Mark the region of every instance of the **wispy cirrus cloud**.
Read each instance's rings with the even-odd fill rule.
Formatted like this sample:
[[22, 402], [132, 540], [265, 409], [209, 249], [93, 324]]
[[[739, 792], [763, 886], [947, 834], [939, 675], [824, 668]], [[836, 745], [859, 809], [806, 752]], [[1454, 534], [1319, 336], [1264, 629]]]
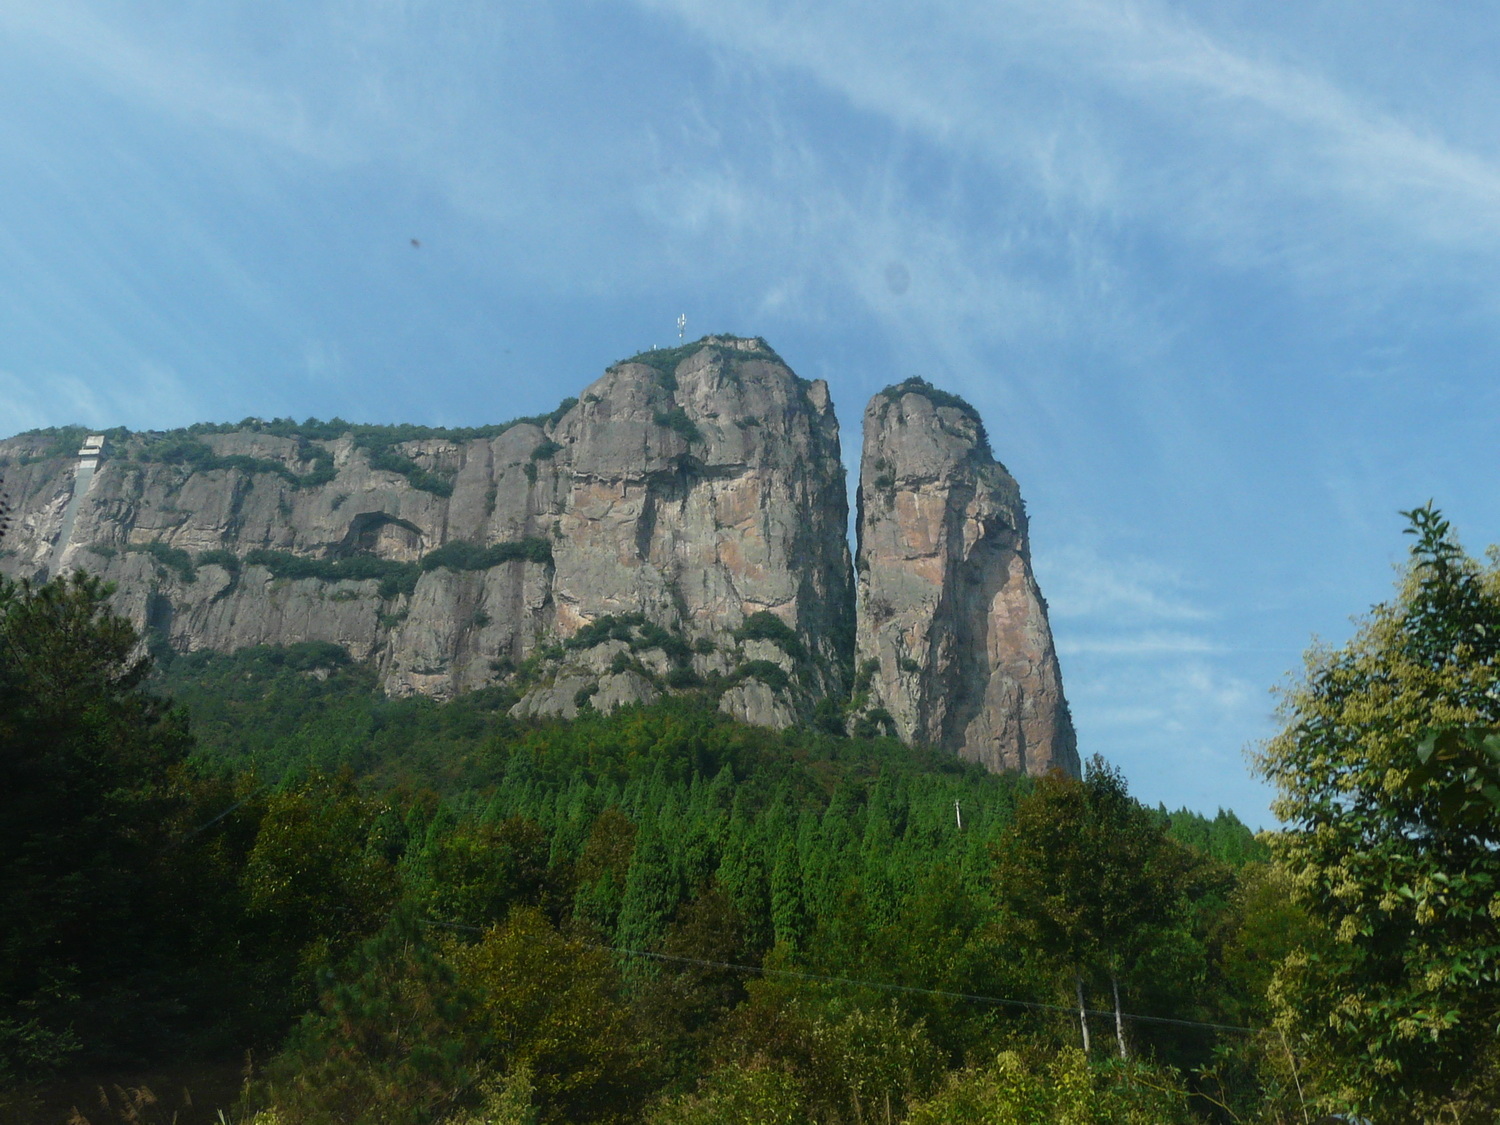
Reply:
[[1090, 547], [1076, 545], [1048, 549], [1038, 565], [1045, 579], [1052, 618], [1064, 621], [1105, 621], [1120, 624], [1156, 626], [1164, 622], [1206, 621], [1213, 615], [1193, 598], [1187, 582], [1175, 571], [1159, 561], [1122, 554], [1106, 554]]
[[1020, 176], [1039, 201], [1108, 224], [1142, 219], [1240, 265], [1274, 260], [1312, 277], [1330, 272], [1348, 277], [1335, 261], [1351, 253], [1368, 260], [1367, 221], [1386, 223], [1387, 237], [1469, 254], [1478, 239], [1492, 251], [1500, 240], [1500, 165], [1482, 149], [1442, 135], [1427, 122], [1402, 120], [1302, 62], [1279, 58], [1262, 43], [1239, 45], [1210, 33], [1178, 8], [1136, 0], [1006, 0], [981, 4], [958, 0], [913, 6], [824, 3], [793, 10], [764, 0], [641, 0], [644, 7], [673, 17], [727, 53], [804, 76], [863, 111], [1008, 176]]
[[1058, 651], [1062, 656], [1152, 657], [1173, 655], [1218, 653], [1224, 651], [1223, 646], [1206, 637], [1187, 633], [1149, 630], [1131, 635], [1066, 636], [1058, 642]]

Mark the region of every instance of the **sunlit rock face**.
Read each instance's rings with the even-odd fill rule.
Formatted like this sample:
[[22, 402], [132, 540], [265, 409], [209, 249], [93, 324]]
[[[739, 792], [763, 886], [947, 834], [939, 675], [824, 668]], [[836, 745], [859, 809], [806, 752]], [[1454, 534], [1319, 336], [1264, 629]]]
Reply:
[[174, 436], [115, 433], [60, 543], [76, 481], [76, 435], [28, 435], [0, 442], [6, 485], [19, 514], [0, 567], [12, 576], [84, 568], [118, 584], [115, 607], [183, 651], [316, 641], [335, 643], [376, 666], [388, 692], [443, 697], [483, 686], [510, 685], [521, 695], [517, 713], [569, 715], [707, 685], [726, 711], [750, 721], [779, 727], [810, 718], [816, 699], [847, 695], [855, 623], [847, 505], [838, 431], [826, 384], [799, 379], [762, 341], [713, 336], [685, 348], [646, 354], [616, 365], [557, 413], [479, 436], [372, 443], [354, 431], [280, 436], [265, 426]]
[[914, 379], [874, 396], [865, 413], [859, 492], [857, 575], [859, 593], [856, 698], [867, 724], [892, 726], [901, 739], [940, 746], [996, 771], [1079, 774], [1077, 747], [1043, 599], [1032, 574], [1025, 509], [1015, 480], [993, 457], [978, 414], [961, 401]]
[[860, 489], [857, 615], [838, 427], [826, 383], [799, 379], [762, 340], [710, 337], [677, 350], [647, 352], [616, 365], [549, 416], [457, 432], [260, 422], [162, 434], [110, 431], [100, 453], [82, 432], [36, 433], [0, 441], [0, 469], [16, 515], [0, 551], [0, 572], [31, 577], [82, 567], [116, 584], [115, 607], [183, 652], [325, 641], [374, 666], [387, 692], [445, 697], [483, 687], [509, 688], [517, 716], [572, 715], [707, 690], [725, 712], [758, 725], [839, 724], [932, 744], [999, 770], [1078, 772], [1077, 755], [1045, 609], [1030, 568], [1025, 512], [1014, 480], [992, 457], [977, 414], [963, 402], [914, 380], [876, 396], [865, 413]]

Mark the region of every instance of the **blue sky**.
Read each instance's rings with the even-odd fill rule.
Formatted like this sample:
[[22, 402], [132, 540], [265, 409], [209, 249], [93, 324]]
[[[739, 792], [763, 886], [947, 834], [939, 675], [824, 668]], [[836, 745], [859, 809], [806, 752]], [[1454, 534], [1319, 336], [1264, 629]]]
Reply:
[[862, 405], [879, 387], [917, 373], [972, 400], [1029, 502], [1038, 575], [1049, 601], [1083, 749], [1120, 764], [1139, 797], [1267, 822], [1268, 789], [1250, 776], [1243, 751], [1275, 729], [1273, 694], [1315, 636], [1342, 642], [1355, 616], [1388, 594], [1404, 548], [1398, 511], [1435, 498], [1475, 551], [1500, 535], [1500, 492], [1494, 487], [1500, 347], [1500, 25], [1469, 8], [1382, 0], [1282, 4], [1029, 0], [785, 3], [778, 0], [223, 2], [0, 0], [0, 432], [69, 422], [149, 428], [259, 414], [470, 425], [548, 409], [622, 356], [687, 331], [764, 335], [803, 376], [829, 379], [853, 463]]

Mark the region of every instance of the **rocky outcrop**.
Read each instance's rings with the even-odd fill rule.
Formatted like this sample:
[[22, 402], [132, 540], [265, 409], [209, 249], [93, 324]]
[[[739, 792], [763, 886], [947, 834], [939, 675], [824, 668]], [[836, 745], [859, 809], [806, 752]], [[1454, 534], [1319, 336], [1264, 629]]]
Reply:
[[376, 665], [388, 691], [439, 696], [500, 683], [517, 688], [519, 714], [568, 714], [704, 684], [716, 689], [727, 712], [780, 726], [810, 716], [816, 699], [847, 694], [854, 619], [846, 495], [836, 421], [825, 383], [800, 380], [762, 341], [712, 336], [686, 348], [649, 352], [617, 365], [550, 416], [482, 430], [407, 436], [393, 429], [263, 424], [161, 434], [114, 433], [90, 483], [76, 474], [80, 432], [26, 435], [0, 443], [6, 483], [20, 514], [0, 564], [11, 575], [84, 567], [118, 584], [115, 606], [183, 651], [327, 640]]
[[859, 489], [857, 576], [859, 596], [856, 704], [868, 726], [886, 726], [903, 739], [946, 748], [993, 771], [1014, 770], [1037, 774], [1056, 769], [1076, 777], [1080, 764], [1044, 602], [1032, 573], [1025, 508], [1015, 480], [993, 457], [979, 416], [965, 402], [914, 379], [876, 395], [866, 410]]
[[82, 567], [116, 584], [115, 607], [180, 651], [331, 641], [376, 668], [388, 692], [443, 697], [486, 686], [513, 690], [517, 716], [574, 715], [689, 690], [710, 691], [726, 713], [774, 727], [847, 718], [855, 727], [945, 747], [994, 769], [1078, 771], [1076, 752], [1043, 603], [1031, 573], [1024, 511], [1014, 481], [993, 459], [973, 410], [916, 380], [878, 395], [867, 412], [860, 488], [858, 633], [838, 427], [825, 383], [800, 379], [762, 341], [711, 336], [684, 348], [644, 353], [618, 364], [551, 414], [499, 426], [454, 430], [257, 421], [163, 433], [108, 432], [101, 443], [80, 430], [37, 432], [0, 442], [0, 467], [15, 516], [0, 553], [0, 573], [30, 576]]

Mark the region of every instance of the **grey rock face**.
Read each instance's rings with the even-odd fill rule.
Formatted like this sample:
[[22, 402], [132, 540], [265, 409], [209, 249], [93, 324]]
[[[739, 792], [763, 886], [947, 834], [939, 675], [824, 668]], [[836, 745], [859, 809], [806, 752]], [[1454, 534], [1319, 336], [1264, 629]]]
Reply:
[[[580, 706], [610, 707], [708, 681], [719, 683], [723, 708], [741, 718], [784, 725], [809, 716], [816, 698], [847, 693], [854, 627], [852, 571], [845, 535], [848, 517], [837, 425], [825, 384], [798, 379], [761, 341], [711, 337], [687, 348], [649, 354], [610, 368], [565, 411], [478, 439], [402, 441], [382, 457], [349, 434], [316, 441], [252, 430], [199, 435], [187, 458], [152, 435], [117, 435], [78, 506], [68, 543], [58, 543], [73, 490], [77, 441], [26, 434], [0, 443], [0, 462], [18, 517], [0, 560], [4, 574], [34, 576], [52, 565], [85, 568], [119, 585], [115, 605], [139, 626], [156, 628], [181, 651], [327, 640], [376, 665], [388, 692], [438, 696], [505, 682], [523, 691], [518, 714], [574, 714]], [[748, 660], [774, 662], [786, 681], [771, 689], [739, 671]], [[738, 636], [746, 623], [770, 621], [785, 630], [780, 646]], [[613, 647], [595, 644], [601, 623]]]
[[1045, 609], [1031, 571], [1025, 514], [1014, 479], [993, 459], [973, 409], [916, 381], [877, 395], [865, 415], [860, 491], [857, 624], [838, 428], [825, 383], [798, 379], [762, 341], [712, 336], [685, 348], [646, 353], [614, 366], [554, 414], [465, 437], [398, 441], [348, 431], [284, 437], [265, 426], [215, 434], [114, 434], [92, 474], [78, 474], [80, 434], [29, 434], [0, 442], [0, 470], [15, 513], [0, 554], [0, 572], [15, 576], [83, 566], [117, 585], [116, 608], [183, 651], [316, 641], [337, 643], [377, 669], [387, 692], [441, 697], [496, 684], [516, 690], [515, 714], [572, 716], [708, 687], [726, 713], [772, 728], [812, 721], [818, 701], [852, 699], [851, 720], [951, 750], [995, 770], [1078, 772], [1078, 759]]
[[860, 479], [857, 569], [859, 609], [856, 689], [867, 721], [891, 725], [902, 739], [941, 746], [996, 771], [1079, 773], [1078, 753], [1044, 604], [1031, 570], [1026, 515], [1015, 480], [991, 455], [979, 417], [964, 403], [914, 380], [876, 395], [866, 410]]

